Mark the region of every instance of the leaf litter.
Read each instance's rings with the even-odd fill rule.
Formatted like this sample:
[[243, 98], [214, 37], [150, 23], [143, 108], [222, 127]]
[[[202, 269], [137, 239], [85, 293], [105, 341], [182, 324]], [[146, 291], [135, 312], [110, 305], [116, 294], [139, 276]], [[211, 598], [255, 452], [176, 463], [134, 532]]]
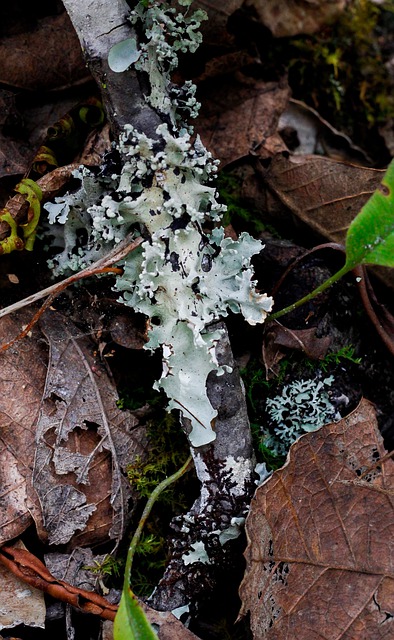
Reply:
[[41, 327], [50, 347], [48, 371], [36, 432], [36, 451], [33, 475], [34, 492], [38, 495], [33, 512], [40, 536], [51, 544], [64, 544], [72, 541], [73, 547], [105, 541], [109, 538], [118, 541], [123, 535], [130, 515], [129, 500], [131, 496], [131, 488], [126, 476], [126, 467], [137, 455], [144, 456], [145, 432], [133, 415], [117, 408], [118, 396], [112, 381], [102, 367], [95, 365], [89, 340], [79, 334], [77, 328], [56, 313], [45, 315], [41, 321]]
[[[390, 501], [392, 489], [392, 461], [383, 462], [364, 477], [364, 470], [379, 462], [384, 453], [372, 406], [363, 401], [358, 410], [343, 420], [304, 437], [293, 446], [288, 463], [257, 491], [248, 521], [248, 566], [242, 588], [243, 610], [250, 608], [254, 637], [279, 638], [312, 638], [324, 628], [328, 637], [369, 639], [377, 628], [377, 637], [390, 637], [393, 592]], [[5, 541], [22, 533], [31, 522], [33, 513], [41, 540], [66, 544], [78, 554], [81, 546], [108, 540], [109, 535], [118, 541], [126, 525], [125, 500], [131, 493], [124, 481], [124, 467], [139, 450], [134, 441], [134, 436], [144, 443], [145, 434], [132, 414], [116, 415], [116, 392], [109, 376], [92, 355], [92, 346], [72, 323], [51, 312], [41, 325], [50, 350], [49, 370], [46, 377], [47, 348], [37, 332], [0, 357], [6, 365], [1, 373], [7, 393], [1, 398], [2, 442], [2, 467], [9, 496], [15, 500], [0, 527]], [[356, 213], [381, 180], [382, 172], [371, 169], [357, 168], [320, 157], [289, 157], [275, 136], [277, 121], [287, 102], [288, 90], [285, 84], [249, 82], [238, 73], [237, 87], [230, 101], [224, 97], [234, 85], [232, 77], [211, 81], [218, 95], [207, 102], [206, 121], [200, 120], [201, 133], [210, 139], [209, 145], [226, 162], [243, 161], [251, 151], [273, 160], [263, 165], [264, 182], [263, 197], [275, 220], [288, 211], [317, 233], [339, 242]], [[277, 349], [301, 349], [312, 357], [323, 358], [329, 339], [312, 328], [290, 329], [279, 327], [272, 338], [272, 368], [285, 351], [277, 355]], [[238, 0], [218, 4], [205, 0], [200, 3], [216, 17], [223, 31], [230, 15], [243, 4]], [[169, 614], [149, 611], [150, 619], [167, 616], [172, 618], [165, 637], [195, 637]], [[287, 29], [295, 28], [291, 2], [283, 3], [290, 6]], [[16, 332], [12, 319], [3, 337], [10, 339]], [[355, 636], [343, 631], [348, 623], [358, 625]], [[234, 46], [234, 39], [224, 32], [222, 44]], [[26, 481], [29, 486], [30, 504], [26, 509]], [[341, 2], [335, 2], [326, 10], [340, 9]], [[32, 472], [38, 496], [31, 490]], [[132, 434], [132, 443], [124, 439], [124, 433]], [[211, 19], [207, 25], [211, 33], [215, 25]], [[219, 61], [214, 60], [211, 68], [219, 67]], [[318, 13], [326, 8], [319, 2]]]

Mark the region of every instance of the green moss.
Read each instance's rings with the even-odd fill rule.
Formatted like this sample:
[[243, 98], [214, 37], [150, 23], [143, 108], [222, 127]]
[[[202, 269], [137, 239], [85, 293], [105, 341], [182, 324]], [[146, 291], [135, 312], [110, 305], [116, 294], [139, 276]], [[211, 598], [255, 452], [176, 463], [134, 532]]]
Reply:
[[350, 363], [358, 365], [361, 363], [361, 358], [355, 357], [355, 348], [351, 345], [346, 345], [336, 352], [327, 353], [323, 359], [319, 360], [312, 360], [308, 358], [305, 358], [305, 366], [312, 370], [316, 370], [317, 368], [324, 373], [342, 364]]
[[[148, 422], [147, 430], [149, 452], [147, 456], [137, 458], [133, 464], [128, 467], [128, 478], [134, 489], [139, 493], [140, 497], [149, 497], [154, 488], [166, 477], [173, 473], [184, 464], [188, 454], [188, 444], [179, 424], [174, 415], [164, 412], [160, 412]], [[180, 508], [185, 506], [184, 502], [179, 503], [179, 498], [174, 497], [178, 492], [178, 485], [163, 492], [157, 501], [170, 503], [174, 506], [174, 499]]]

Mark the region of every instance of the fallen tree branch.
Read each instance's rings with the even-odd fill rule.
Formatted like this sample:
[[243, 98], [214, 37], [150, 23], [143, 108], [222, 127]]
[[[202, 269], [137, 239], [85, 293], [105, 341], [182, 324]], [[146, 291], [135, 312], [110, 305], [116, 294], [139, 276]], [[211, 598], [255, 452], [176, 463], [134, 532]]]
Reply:
[[[173, 523], [174, 536], [169, 563], [164, 577], [149, 600], [152, 605], [161, 610], [170, 610], [186, 604], [210, 593], [218, 578], [218, 570], [231, 555], [231, 543], [222, 541], [238, 536], [254, 488], [252, 479], [253, 475], [254, 457], [243, 387], [233, 359], [227, 331], [224, 324], [220, 324], [222, 335], [216, 347], [217, 362], [233, 369], [232, 373], [210, 374], [206, 384], [209, 400], [218, 414], [214, 424], [216, 439], [210, 444], [200, 448], [190, 447], [201, 486], [201, 494], [189, 513]], [[113, 73], [108, 66], [108, 52], [113, 45], [135, 35], [126, 18], [129, 10], [125, 1], [118, 0], [109, 6], [105, 0], [93, 3], [89, 0], [63, 0], [80, 41], [87, 63], [101, 89], [104, 83], [103, 95], [108, 117], [116, 134], [126, 123], [150, 138], [157, 138], [156, 128], [166, 120], [145, 101], [144, 94], [150, 94], [150, 87], [146, 87], [146, 74], [136, 73], [132, 68], [121, 74]], [[207, 557], [202, 562], [196, 560], [194, 553], [203, 546]], [[190, 431], [187, 419], [183, 425], [186, 432]]]

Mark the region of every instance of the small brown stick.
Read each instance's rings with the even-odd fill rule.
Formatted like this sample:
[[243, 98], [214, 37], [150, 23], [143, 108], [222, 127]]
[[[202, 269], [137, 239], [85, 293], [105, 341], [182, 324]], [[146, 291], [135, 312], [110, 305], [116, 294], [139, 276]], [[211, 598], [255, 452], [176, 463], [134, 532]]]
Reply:
[[28, 551], [26, 550], [8, 546], [4, 546], [0, 548], [0, 562], [6, 566], [12, 573], [24, 582], [50, 595], [56, 599], [69, 604], [83, 612], [97, 615], [104, 619], [110, 620], [114, 620], [117, 610], [117, 605], [111, 604], [103, 597], [93, 592], [88, 591], [75, 587], [64, 581], [56, 579], [47, 569], [41, 561]]
[[50, 296], [44, 303], [21, 333], [9, 342], [0, 346], [0, 351], [4, 351], [10, 348], [13, 344], [26, 336], [44, 312], [52, 303], [55, 298], [70, 285], [84, 278], [105, 273], [113, 273], [118, 274], [122, 273], [122, 269], [110, 266], [122, 259], [129, 253], [138, 247], [143, 241], [142, 236], [133, 240], [128, 236], [114, 249], [105, 256], [87, 267], [78, 273], [71, 276], [62, 281], [57, 283], [7, 307], [0, 311], [0, 319], [5, 316], [48, 296]]

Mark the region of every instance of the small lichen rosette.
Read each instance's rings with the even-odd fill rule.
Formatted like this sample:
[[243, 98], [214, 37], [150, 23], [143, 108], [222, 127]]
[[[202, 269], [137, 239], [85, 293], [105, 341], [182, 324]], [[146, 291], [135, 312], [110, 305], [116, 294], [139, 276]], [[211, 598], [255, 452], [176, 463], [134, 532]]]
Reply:
[[273, 398], [267, 400], [266, 405], [267, 412], [272, 422], [274, 435], [266, 434], [264, 444], [278, 455], [286, 454], [291, 445], [303, 434], [317, 429], [328, 423], [341, 418], [335, 407], [330, 401], [329, 390], [334, 380], [333, 375], [321, 380], [314, 379], [306, 380], [297, 380], [284, 387], [281, 394]]

